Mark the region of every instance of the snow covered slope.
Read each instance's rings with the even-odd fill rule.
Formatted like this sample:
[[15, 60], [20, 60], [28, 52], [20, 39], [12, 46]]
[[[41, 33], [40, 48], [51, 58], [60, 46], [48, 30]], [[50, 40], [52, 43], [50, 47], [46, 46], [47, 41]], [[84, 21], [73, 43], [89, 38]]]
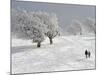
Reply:
[[[37, 48], [36, 45], [31, 42], [31, 40], [14, 39], [12, 39], [12, 72], [13, 74], [18, 73], [29, 73], [40, 72], [57, 71], [72, 70], [89, 69], [94, 69], [95, 67], [95, 37], [93, 36], [59, 36], [61, 37], [57, 37], [53, 39], [54, 43], [55, 44], [51, 45], [49, 43], [49, 39], [46, 39], [42, 44], [41, 48]], [[84, 52], [86, 49], [91, 51], [91, 57], [90, 59], [86, 59], [84, 53]]]

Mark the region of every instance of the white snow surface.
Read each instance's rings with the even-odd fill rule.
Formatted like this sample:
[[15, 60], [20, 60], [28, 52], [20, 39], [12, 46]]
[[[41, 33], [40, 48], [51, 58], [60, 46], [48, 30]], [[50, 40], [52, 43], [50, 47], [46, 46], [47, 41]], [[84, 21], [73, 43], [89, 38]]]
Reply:
[[[12, 40], [12, 57], [11, 55], [12, 63], [12, 74], [23, 73], [28, 73], [43, 72], [60, 71], [74, 70], [91, 69], [95, 69], [95, 36], [60, 36], [53, 39], [53, 44], [51, 45], [49, 44], [49, 40], [48, 38], [42, 43], [41, 48], [37, 48], [36, 46], [37, 45], [31, 42], [33, 41], [29, 40], [15, 39], [14, 37]], [[86, 59], [84, 53], [86, 49], [91, 51], [91, 57], [90, 59]]]

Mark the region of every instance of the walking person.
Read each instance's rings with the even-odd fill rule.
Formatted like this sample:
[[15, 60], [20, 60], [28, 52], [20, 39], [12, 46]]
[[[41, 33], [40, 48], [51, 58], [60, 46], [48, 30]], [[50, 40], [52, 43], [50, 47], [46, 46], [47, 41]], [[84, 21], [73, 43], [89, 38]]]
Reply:
[[89, 59], [91, 55], [91, 52], [87, 50], [85, 50], [85, 54], [87, 60], [88, 57]]
[[88, 52], [89, 51], [85, 50], [85, 55], [87, 59]]
[[88, 56], [90, 59], [91, 54], [89, 50]]

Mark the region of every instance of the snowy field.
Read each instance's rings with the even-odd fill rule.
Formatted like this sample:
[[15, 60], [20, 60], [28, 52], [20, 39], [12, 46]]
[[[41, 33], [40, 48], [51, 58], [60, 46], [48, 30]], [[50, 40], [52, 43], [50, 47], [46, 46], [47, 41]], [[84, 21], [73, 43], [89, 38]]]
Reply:
[[[94, 69], [95, 67], [95, 37], [93, 36], [59, 36], [61, 37], [57, 37], [53, 39], [53, 45], [50, 45], [49, 43], [49, 39], [47, 39], [42, 43], [41, 48], [37, 48], [35, 43], [34, 45], [31, 40], [27, 40], [17, 39], [13, 38], [12, 41], [12, 72], [13, 74], [18, 73], [27, 73], [42, 72], [57, 71], [72, 70], [89, 69]], [[86, 59], [84, 53], [84, 52], [86, 49], [91, 51], [91, 57], [90, 59]]]

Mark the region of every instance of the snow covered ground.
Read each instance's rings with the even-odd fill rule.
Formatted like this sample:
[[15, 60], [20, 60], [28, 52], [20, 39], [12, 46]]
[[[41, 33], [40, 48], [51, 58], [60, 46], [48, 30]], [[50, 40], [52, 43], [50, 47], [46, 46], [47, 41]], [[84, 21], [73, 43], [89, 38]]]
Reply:
[[[51, 45], [49, 43], [49, 39], [47, 39], [42, 43], [41, 48], [37, 48], [35, 43], [34, 45], [31, 40], [14, 39], [12, 39], [12, 72], [13, 74], [18, 73], [27, 73], [42, 72], [55, 71], [72, 70], [89, 69], [94, 69], [95, 67], [95, 37], [93, 36], [59, 36], [61, 37], [57, 37], [53, 39], [54, 43], [55, 44]], [[84, 52], [86, 49], [91, 51], [91, 57], [90, 59], [86, 59], [84, 53]]]

